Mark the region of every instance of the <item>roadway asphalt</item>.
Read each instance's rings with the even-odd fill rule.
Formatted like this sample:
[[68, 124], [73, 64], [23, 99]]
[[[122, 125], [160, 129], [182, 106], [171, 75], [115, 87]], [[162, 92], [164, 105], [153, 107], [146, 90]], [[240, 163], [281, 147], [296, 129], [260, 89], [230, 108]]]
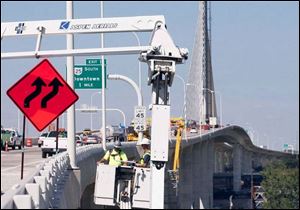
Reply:
[[[1, 195], [7, 191], [21, 180], [21, 162], [22, 150], [11, 150], [11, 148], [8, 152], [4, 151], [1, 151]], [[24, 158], [24, 169], [23, 178], [25, 178], [29, 175], [35, 171], [36, 166], [45, 161], [45, 160], [47, 160], [42, 158], [41, 148], [37, 147], [38, 146], [35, 146], [31, 147], [25, 147]]]

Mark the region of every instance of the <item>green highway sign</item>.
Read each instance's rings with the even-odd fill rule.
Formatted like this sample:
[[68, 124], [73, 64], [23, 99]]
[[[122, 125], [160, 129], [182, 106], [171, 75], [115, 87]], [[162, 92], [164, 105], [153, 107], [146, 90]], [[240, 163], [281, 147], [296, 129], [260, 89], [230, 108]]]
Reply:
[[[102, 61], [102, 59], [86, 59], [86, 65], [101, 65]], [[104, 61], [105, 65], [106, 63], [106, 58]]]
[[[102, 87], [102, 70], [101, 72], [102, 67], [100, 60], [101, 59], [87, 59], [86, 63], [92, 63], [96, 62], [96, 66], [95, 64], [91, 65], [92, 64], [84, 65], [75, 65], [74, 68], [74, 88], [77, 89], [101, 89]], [[106, 64], [105, 66], [105, 89], [106, 87]]]

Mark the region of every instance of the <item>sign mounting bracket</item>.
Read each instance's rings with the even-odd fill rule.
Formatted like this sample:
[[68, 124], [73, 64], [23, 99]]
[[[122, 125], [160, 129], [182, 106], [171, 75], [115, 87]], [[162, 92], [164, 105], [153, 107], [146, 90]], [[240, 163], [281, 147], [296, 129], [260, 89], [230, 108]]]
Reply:
[[45, 29], [43, 26], [39, 26], [38, 28], [37, 26], [37, 29], [39, 32], [37, 39], [36, 47], [35, 52], [35, 57], [38, 59], [40, 56], [39, 57], [38, 53], [40, 49], [42, 37], [43, 33], [44, 35]]

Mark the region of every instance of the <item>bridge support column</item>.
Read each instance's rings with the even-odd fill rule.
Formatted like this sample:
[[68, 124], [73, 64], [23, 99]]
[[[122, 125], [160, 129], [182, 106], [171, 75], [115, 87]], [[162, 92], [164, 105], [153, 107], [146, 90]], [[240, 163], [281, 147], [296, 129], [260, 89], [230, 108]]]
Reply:
[[[200, 189], [201, 201], [203, 205], [204, 208], [212, 208], [213, 206], [213, 182], [214, 162], [214, 147], [212, 142], [206, 141], [202, 143], [200, 149], [201, 154], [200, 165], [201, 170], [200, 185]], [[195, 184], [194, 187], [196, 187]]]
[[243, 154], [242, 152], [243, 160], [242, 169], [242, 173], [246, 173], [248, 174], [252, 172], [252, 158], [251, 154], [252, 156], [251, 152], [248, 151], [244, 149], [242, 150]]
[[221, 151], [219, 148], [217, 151], [216, 146], [217, 145], [214, 145], [215, 149], [214, 153], [215, 155], [214, 160], [215, 164], [214, 162], [215, 171], [213, 172], [217, 173], [221, 173], [224, 172], [224, 151]]
[[234, 144], [233, 151], [233, 189], [235, 192], [240, 191], [241, 187], [241, 174], [242, 162], [241, 158], [242, 150], [241, 146], [238, 144]]
[[192, 193], [193, 199], [193, 208], [195, 209], [199, 209], [200, 207], [201, 192], [202, 184], [201, 180], [203, 179], [203, 169], [201, 166], [201, 148], [202, 144], [200, 143], [193, 145], [193, 152], [192, 156], [193, 162], [193, 195]]
[[200, 150], [201, 154], [201, 160], [200, 158], [201, 164], [200, 163], [201, 171], [201, 177], [200, 181], [202, 183], [200, 184], [201, 190], [201, 201], [203, 205], [204, 208], [208, 208], [208, 188], [207, 183], [208, 185], [207, 175], [208, 177], [207, 170], [207, 166], [206, 168], [207, 160], [207, 144], [206, 142], [202, 142]]
[[187, 209], [194, 208], [192, 209], [209, 208], [213, 208], [213, 177], [215, 165], [214, 148], [214, 142], [207, 140], [209, 141], [200, 142], [192, 146], [183, 149], [180, 161], [180, 178], [178, 196], [178, 203], [177, 207]]
[[193, 169], [194, 160], [193, 157], [193, 145], [189, 147], [184, 149], [181, 156], [180, 165], [180, 180], [179, 193], [178, 200], [179, 198], [178, 206], [179, 208], [190, 209], [192, 204], [193, 204], [193, 185], [196, 183], [193, 183], [194, 176]]
[[207, 146], [207, 159], [206, 157], [207, 163], [207, 174], [208, 198], [208, 208], [212, 209], [213, 207], [213, 183], [214, 165], [215, 161], [214, 160], [214, 142], [212, 141], [208, 141], [206, 142]]

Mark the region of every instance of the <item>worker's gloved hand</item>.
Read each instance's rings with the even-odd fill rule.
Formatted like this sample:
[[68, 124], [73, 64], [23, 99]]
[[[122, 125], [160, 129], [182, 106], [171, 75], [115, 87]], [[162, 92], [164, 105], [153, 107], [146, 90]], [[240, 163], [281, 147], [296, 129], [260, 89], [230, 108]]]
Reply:
[[122, 161], [122, 164], [129, 166], [135, 166], [136, 164], [136, 162], [134, 161]]

